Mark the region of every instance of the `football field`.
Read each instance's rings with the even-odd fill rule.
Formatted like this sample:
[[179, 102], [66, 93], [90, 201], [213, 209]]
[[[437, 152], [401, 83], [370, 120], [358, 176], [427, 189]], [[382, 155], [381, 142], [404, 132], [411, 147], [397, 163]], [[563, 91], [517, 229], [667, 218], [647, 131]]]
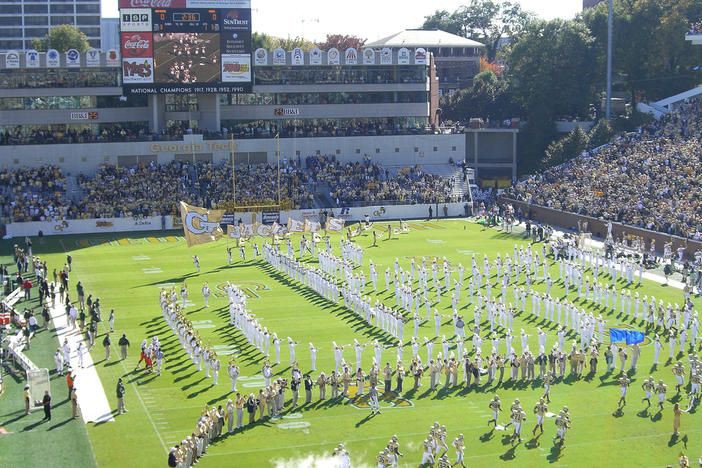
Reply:
[[[102, 305], [101, 335], [107, 331], [109, 310], [115, 309], [114, 344], [123, 332], [132, 343], [127, 360], [106, 360], [99, 344], [91, 353], [111, 407], [116, 408], [115, 386], [118, 378], [125, 379], [127, 415], [116, 415], [113, 422], [88, 424], [87, 432], [98, 466], [166, 466], [167, 450], [193, 432], [204, 405], [224, 405], [232, 395], [226, 368], [232, 357], [241, 368], [239, 391], [254, 394], [264, 385], [260, 370], [265, 359], [229, 322], [227, 280], [246, 292], [248, 309], [263, 325], [283, 339], [280, 365], [274, 366], [275, 377], [289, 378], [287, 336], [297, 341], [296, 358], [304, 374], [310, 367], [309, 342], [320, 348], [313, 379], [334, 369], [333, 344], [369, 343], [376, 339], [387, 346], [380, 367], [396, 361], [397, 340], [341, 305], [334, 304], [273, 269], [260, 258], [254, 262], [249, 242], [244, 261], [234, 249], [232, 265], [227, 264], [226, 239], [188, 249], [180, 231], [115, 235], [70, 235], [34, 241], [34, 254], [47, 259], [50, 271], [63, 265], [67, 252], [72, 255], [71, 296], [78, 280]], [[659, 368], [653, 369], [653, 330], [615, 310], [578, 298], [572, 287], [568, 299], [606, 319], [608, 327], [642, 330], [647, 338], [623, 409], [618, 412], [619, 388], [616, 373], [605, 373], [604, 355], [600, 356], [597, 374], [577, 378], [567, 372], [552, 385], [549, 411], [556, 414], [566, 404], [572, 416], [572, 425], [564, 447], [554, 445], [555, 418], [546, 418], [544, 435], [532, 436], [535, 419], [532, 408], [544, 392], [541, 380], [486, 384], [487, 378], [482, 375], [480, 387], [462, 385], [430, 392], [426, 373], [419, 391], [412, 391], [412, 378], [406, 377], [402, 394], [381, 395], [381, 414], [371, 417], [366, 398], [344, 398], [320, 400], [315, 387], [312, 403], [291, 411], [289, 390], [283, 417], [267, 419], [216, 440], [200, 461], [199, 466], [300, 466], [328, 457], [339, 442], [350, 452], [353, 467], [371, 466], [392, 435], [399, 436], [402, 466], [417, 466], [422, 458], [422, 443], [434, 421], [446, 426], [448, 446], [460, 432], [465, 436], [466, 466], [622, 466], [655, 467], [676, 463], [680, 451], [696, 460], [702, 453], [702, 421], [694, 408], [682, 417], [681, 436], [672, 438], [673, 402], [688, 408], [687, 390], [677, 395], [665, 338]], [[470, 349], [474, 307], [469, 302], [467, 286], [473, 254], [481, 271], [485, 253], [492, 263], [497, 254], [513, 256], [514, 246], [531, 244], [522, 237], [483, 227], [470, 220], [410, 221], [410, 231], [387, 239], [386, 222], [353, 239], [365, 250], [362, 269], [368, 282], [365, 293], [395, 308], [394, 292], [385, 289], [384, 271], [397, 261], [407, 271], [411, 262], [447, 261], [455, 279], [459, 262], [466, 268], [458, 308], [467, 321], [466, 348]], [[184, 281], [189, 291], [186, 314], [204, 342], [216, 350], [222, 364], [218, 385], [198, 371], [163, 318], [158, 298], [161, 288], [181, 288]], [[502, 401], [501, 425], [508, 423], [510, 403], [518, 397], [528, 416], [521, 435], [525, 441], [513, 446], [508, 442], [513, 428], [502, 431], [488, 427], [489, 401], [497, 393]], [[537, 326], [547, 330], [546, 350], [556, 342], [557, 325], [531, 315], [532, 301], [527, 296], [526, 311], [515, 315], [513, 348], [520, 352], [519, 330], [528, 332], [530, 350], [538, 353]], [[166, 356], [162, 376], [135, 369], [141, 341], [158, 335]], [[629, 286], [621, 278], [616, 286], [671, 303], [683, 304], [682, 290], [649, 281]], [[642, 381], [650, 375], [669, 385], [663, 412], [642, 402]], [[453, 340], [451, 293], [444, 290], [440, 302], [431, 305], [445, 316], [440, 333]], [[410, 313], [406, 312], [404, 363], [408, 370], [412, 354], [408, 343], [414, 332]], [[490, 355], [489, 324], [482, 313], [482, 356]], [[434, 338], [434, 321], [423, 321], [419, 331], [420, 342]], [[369, 259], [378, 267], [378, 292], [370, 284]], [[365, 347], [362, 366], [367, 373], [374, 355], [373, 346]], [[213, 292], [207, 309], [200, 291], [206, 280]], [[550, 295], [564, 297], [563, 281], [555, 281]], [[340, 234], [330, 235], [334, 254], [340, 256]], [[549, 259], [551, 278], [560, 277], [552, 255]], [[356, 361], [352, 347], [343, 352], [348, 363]], [[532, 287], [545, 293], [547, 285], [539, 278]], [[571, 334], [566, 337], [565, 352], [578, 336]], [[199, 256], [201, 272], [194, 267], [191, 255]], [[427, 352], [424, 346], [418, 351], [425, 365]], [[497, 285], [491, 290], [494, 298], [503, 293]], [[294, 248], [299, 249], [298, 234], [292, 234]], [[676, 356], [687, 367], [687, 353]], [[701, 309], [702, 299], [693, 297], [696, 309]], [[430, 298], [436, 303], [435, 289], [430, 285]], [[439, 336], [433, 356], [442, 350]], [[374, 229], [378, 236], [377, 246], [372, 246]], [[2, 241], [5, 253], [13, 242]], [[506, 302], [513, 302], [511, 285]], [[531, 247], [541, 253], [541, 242]], [[503, 339], [498, 352], [506, 353]], [[452, 447], [448, 459], [456, 461]], [[306, 262], [318, 262], [307, 254]]]

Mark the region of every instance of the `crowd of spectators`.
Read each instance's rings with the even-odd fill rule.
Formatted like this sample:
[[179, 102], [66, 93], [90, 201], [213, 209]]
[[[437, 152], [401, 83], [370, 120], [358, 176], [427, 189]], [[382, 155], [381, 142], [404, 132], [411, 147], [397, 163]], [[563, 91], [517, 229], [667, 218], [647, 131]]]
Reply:
[[74, 217], [76, 213], [65, 195], [65, 178], [60, 169], [54, 166], [46, 166], [39, 168], [33, 168], [10, 170], [4, 169], [0, 170], [0, 194], [2, 195], [1, 216], [2, 220], [25, 221]]
[[282, 138], [358, 136], [397, 135], [413, 135], [434, 133], [436, 129], [422, 125], [411, 126], [371, 120], [365, 122], [352, 120], [342, 121], [332, 119], [328, 121], [314, 121], [310, 120], [294, 121], [261, 121], [235, 125], [228, 129], [224, 134], [233, 134], [235, 138], [247, 139], [254, 138], [271, 138], [277, 134]]
[[691, 101], [682, 104], [676, 110], [631, 134], [622, 135], [593, 154], [586, 154], [539, 174], [533, 176], [511, 188], [507, 196], [531, 203], [694, 239], [702, 239], [702, 137], [702, 102]]
[[[65, 177], [59, 168], [48, 166], [38, 169], [24, 169], [0, 172], [0, 190], [3, 195], [2, 222], [147, 216], [178, 214], [178, 202], [182, 200], [198, 206], [214, 207], [278, 205], [278, 167], [267, 163], [238, 166], [234, 175], [228, 163], [174, 161], [163, 165], [154, 163], [126, 166], [102, 165], [94, 175], [78, 175], [77, 180], [80, 192], [73, 202], [65, 193]], [[369, 204], [408, 204], [451, 201], [454, 181], [426, 173], [418, 166], [396, 170], [385, 169], [366, 158], [363, 162], [341, 163], [332, 156], [315, 156], [301, 160], [282, 160], [280, 170], [280, 200], [282, 209], [301, 209], [322, 206], [327, 202], [336, 207], [345, 207]], [[236, 202], [232, 203], [235, 180]], [[322, 189], [324, 196], [315, 197]]]
[[97, 134], [87, 128], [79, 130], [64, 126], [58, 129], [24, 129], [18, 126], [12, 129], [6, 129], [0, 132], [0, 145], [23, 145], [125, 142], [150, 141], [171, 141], [182, 140], [185, 134], [201, 134], [207, 140], [234, 138], [241, 139], [270, 138], [278, 135], [282, 138], [397, 135], [415, 135], [436, 133], [440, 129], [423, 125], [405, 125], [373, 120], [364, 122], [351, 120], [342, 122], [335, 119], [327, 121], [297, 121], [293, 122], [283, 121], [260, 121], [235, 124], [224, 128], [218, 132], [174, 126], [157, 133], [149, 133], [146, 123], [129, 128], [117, 124], [109, 126], [103, 124]]
[[702, 35], [702, 22], [699, 22], [695, 23], [691, 23], [690, 26], [690, 30], [688, 34], [693, 35]]
[[[215, 207], [230, 203], [233, 198], [234, 178], [230, 164], [214, 164], [210, 162], [189, 163], [180, 161], [174, 161], [163, 165], [153, 163], [127, 167], [104, 166], [92, 177], [80, 175], [79, 181], [85, 197], [79, 206], [80, 212], [87, 218], [165, 215], [178, 214], [178, 202], [182, 200], [198, 206]], [[278, 182], [277, 167], [269, 164], [259, 164], [236, 168], [236, 206], [253, 206], [278, 204]], [[306, 175], [294, 167], [281, 167], [280, 176], [281, 203], [288, 209], [311, 207], [312, 195], [306, 189]]]
[[21, 145], [54, 144], [95, 143], [121, 142], [182, 140], [184, 134], [193, 132], [175, 128], [167, 129], [156, 134], [152, 134], [145, 130], [146, 126], [134, 125], [134, 129], [116, 124], [110, 126], [102, 125], [97, 134], [86, 128], [80, 130], [68, 127], [56, 129], [33, 129], [28, 131], [18, 127], [0, 132], [0, 145]]
[[453, 181], [445, 179], [440, 176], [426, 173], [418, 166], [397, 170], [385, 169], [379, 164], [373, 163], [367, 157], [361, 162], [338, 162], [334, 156], [307, 157], [305, 163], [310, 172], [312, 185], [324, 185], [329, 187], [329, 196], [337, 206], [359, 206], [373, 203], [388, 204], [410, 204], [442, 202], [450, 201], [452, 197]]

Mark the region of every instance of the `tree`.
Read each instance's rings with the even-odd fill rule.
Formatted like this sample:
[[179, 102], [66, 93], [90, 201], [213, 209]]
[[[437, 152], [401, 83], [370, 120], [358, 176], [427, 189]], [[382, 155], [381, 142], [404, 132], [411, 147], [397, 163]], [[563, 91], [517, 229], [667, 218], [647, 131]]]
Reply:
[[614, 136], [614, 130], [610, 122], [604, 118], [599, 120], [589, 133], [590, 147], [595, 148], [603, 145], [610, 141]]
[[325, 41], [317, 45], [322, 50], [327, 51], [332, 48], [336, 48], [340, 50], [344, 50], [351, 48], [358, 50], [366, 43], [367, 39], [363, 39], [353, 35], [328, 34]]
[[314, 43], [299, 36], [297, 36], [292, 38], [291, 37], [280, 39], [279, 43], [279, 47], [280, 47], [287, 51], [291, 50], [295, 48], [300, 48], [305, 51], [309, 51], [315, 47]]
[[[638, 95], [650, 100], [657, 100], [694, 87], [700, 80], [701, 74], [693, 72], [692, 68], [702, 63], [702, 49], [692, 44], [684, 38], [690, 23], [702, 17], [702, 3], [697, 0], [614, 0], [613, 35], [613, 75], [616, 83], [620, 83], [628, 93], [631, 102], [635, 102]], [[605, 2], [596, 7], [585, 11], [581, 17], [592, 33], [599, 62], [606, 63], [608, 7]], [[604, 90], [606, 77], [602, 73], [597, 80], [597, 85]]]
[[70, 49], [75, 49], [82, 53], [86, 52], [90, 47], [87, 37], [77, 26], [67, 24], [63, 24], [50, 29], [49, 33], [40, 39], [34, 39], [31, 47], [38, 51], [43, 52], [50, 48], [55, 49], [60, 53], [64, 53]]
[[434, 14], [426, 17], [421, 29], [439, 29], [471, 39], [485, 44], [488, 61], [493, 62], [496, 56], [500, 40], [504, 38], [509, 40], [522, 31], [535, 17], [532, 13], [522, 10], [520, 4], [508, 2], [498, 3], [493, 0], [471, 0], [470, 6], [463, 5], [450, 14], [445, 10], [436, 10]]
[[493, 71], [488, 70], [480, 73], [474, 77], [472, 88], [458, 91], [441, 99], [441, 106], [443, 111], [442, 118], [457, 121], [467, 121], [473, 117], [479, 117], [484, 119], [501, 121], [518, 115], [518, 110], [513, 103], [508, 84], [497, 76]]
[[273, 50], [279, 46], [280, 42], [280, 38], [269, 35], [265, 33], [253, 32], [251, 41], [252, 43], [252, 49], [255, 50], [259, 48], [262, 48], [266, 50]]
[[546, 150], [540, 166], [545, 169], [549, 167], [561, 164], [580, 155], [589, 148], [589, 138], [585, 131], [579, 125], [568, 134], [568, 135], [561, 139], [550, 144]]
[[253, 50], [260, 48], [268, 50], [273, 50], [279, 47], [287, 51], [291, 50], [298, 47], [306, 51], [308, 51], [315, 47], [314, 43], [300, 36], [284, 38], [273, 36], [263, 33], [254, 32], [252, 35], [252, 46]]
[[501, 75], [502, 69], [499, 64], [495, 63], [488, 62], [485, 56], [481, 56], [479, 62], [479, 68], [480, 72], [490, 71], [497, 75]]
[[585, 24], [577, 19], [568, 21], [557, 19], [550, 21], [532, 21], [524, 32], [515, 38], [505, 52], [506, 68], [516, 101], [526, 110], [528, 120], [533, 114], [548, 115], [551, 119], [565, 117], [583, 118], [589, 115], [594, 104], [598, 99], [597, 78], [601, 72], [602, 64], [598, 62], [593, 38]]
[[436, 10], [434, 14], [425, 17], [425, 20], [421, 28], [427, 30], [432, 29], [436, 29], [451, 33], [452, 34], [464, 36], [462, 25], [454, 16], [446, 10]]
[[519, 133], [518, 144], [519, 161], [518, 170], [519, 174], [527, 174], [532, 173], [538, 169], [547, 147], [558, 135], [553, 118], [549, 115], [544, 113], [542, 108], [536, 112], [532, 112], [529, 119]]

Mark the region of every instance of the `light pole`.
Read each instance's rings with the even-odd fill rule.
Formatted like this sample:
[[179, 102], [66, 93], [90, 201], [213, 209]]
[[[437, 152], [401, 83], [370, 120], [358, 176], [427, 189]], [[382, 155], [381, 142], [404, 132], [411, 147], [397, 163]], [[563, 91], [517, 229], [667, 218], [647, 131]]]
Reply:
[[611, 104], [612, 82], [612, 43], [613, 21], [613, 0], [609, 0], [608, 5], [608, 33], [607, 56], [607, 73], [606, 96], [606, 119], [610, 121], [611, 115]]

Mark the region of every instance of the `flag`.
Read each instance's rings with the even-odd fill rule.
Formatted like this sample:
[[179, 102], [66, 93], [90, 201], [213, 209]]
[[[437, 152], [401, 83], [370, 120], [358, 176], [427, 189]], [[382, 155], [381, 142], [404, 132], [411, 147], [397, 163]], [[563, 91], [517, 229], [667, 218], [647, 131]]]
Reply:
[[257, 225], [260, 223], [254, 223], [252, 224], [245, 224], [241, 226], [240, 232], [242, 237], [252, 237], [256, 235]]
[[209, 210], [205, 208], [192, 206], [180, 201], [181, 216], [184, 232], [188, 247], [195, 245], [216, 241], [223, 236], [223, 231], [220, 226], [220, 222], [226, 210]]
[[305, 224], [303, 222], [295, 220], [291, 218], [288, 218], [288, 222], [287, 227], [288, 227], [288, 231], [293, 232], [304, 232], [305, 228]]
[[237, 226], [231, 225], [227, 225], [227, 237], [233, 239], [238, 239], [241, 237], [241, 233], [239, 227]]
[[617, 329], [611, 328], [610, 330], [609, 328], [610, 340], [613, 343], [625, 343], [628, 345], [637, 343], [641, 343], [644, 341], [645, 337], [644, 333], [639, 331]]
[[304, 227], [304, 231], [313, 233], [318, 232], [321, 230], [321, 225], [319, 222], [311, 221], [307, 220], [309, 219], [305, 219]]
[[629, 331], [626, 332], [626, 341], [627, 345], [632, 344], [638, 343], [642, 343], [644, 340], [645, 336], [643, 332], [629, 330]]
[[609, 331], [610, 339], [611, 343], [619, 343], [626, 342], [626, 332], [627, 331], [618, 329], [610, 328]]
[[327, 219], [326, 226], [326, 230], [328, 231], [335, 232], [339, 232], [343, 230], [344, 226], [345, 220], [340, 218], [331, 218], [331, 217]]

